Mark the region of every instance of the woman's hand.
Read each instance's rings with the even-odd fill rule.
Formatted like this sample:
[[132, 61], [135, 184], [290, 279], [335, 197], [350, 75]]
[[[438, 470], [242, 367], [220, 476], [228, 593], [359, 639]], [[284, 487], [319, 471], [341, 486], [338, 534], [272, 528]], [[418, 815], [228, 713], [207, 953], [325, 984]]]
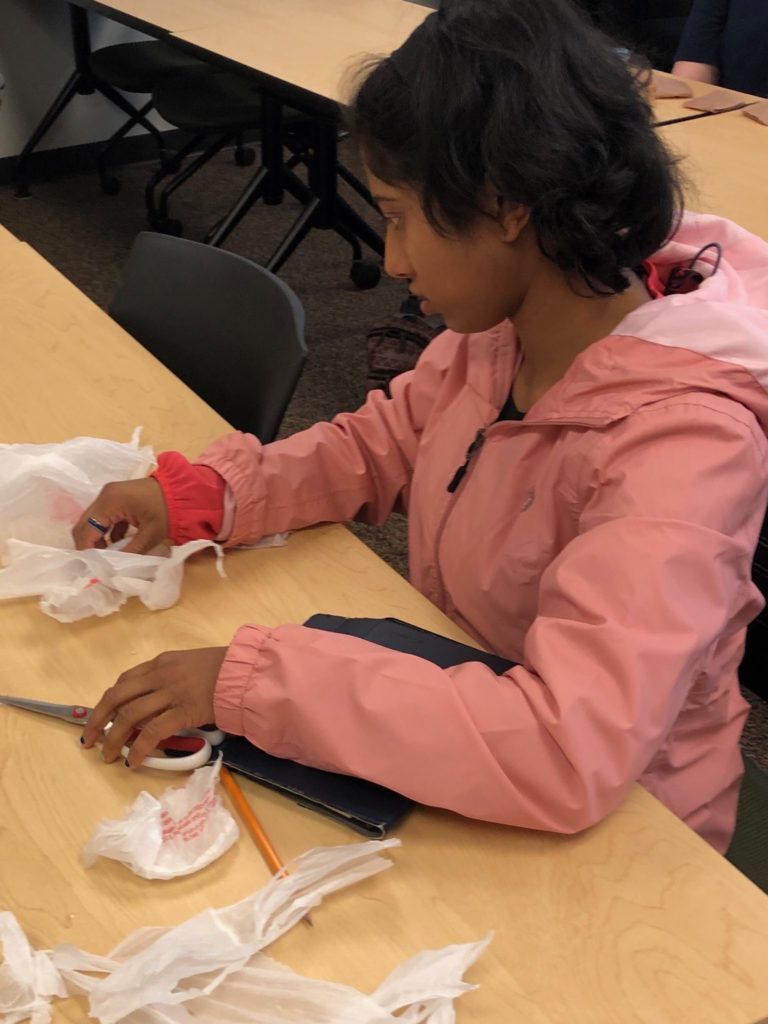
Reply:
[[103, 756], [105, 761], [112, 762], [121, 755], [121, 749], [138, 729], [138, 734], [131, 744], [127, 763], [130, 768], [138, 768], [146, 757], [152, 753], [158, 742], [187, 728], [194, 728], [214, 723], [214, 694], [217, 678], [227, 651], [226, 646], [184, 651], [167, 652], [122, 674], [113, 687], [106, 691], [92, 713], [80, 741], [88, 749], [101, 739], [105, 726], [112, 721], [112, 725], [103, 738]]
[[[77, 549], [104, 548], [108, 540], [114, 542], [123, 538], [130, 525], [138, 530], [123, 550], [130, 553], [147, 553], [169, 537], [169, 517], [163, 492], [156, 479], [149, 477], [144, 479], [109, 483], [101, 491], [94, 502], [85, 510], [73, 528], [72, 535]], [[104, 529], [100, 529], [92, 524], [89, 519], [101, 525]]]

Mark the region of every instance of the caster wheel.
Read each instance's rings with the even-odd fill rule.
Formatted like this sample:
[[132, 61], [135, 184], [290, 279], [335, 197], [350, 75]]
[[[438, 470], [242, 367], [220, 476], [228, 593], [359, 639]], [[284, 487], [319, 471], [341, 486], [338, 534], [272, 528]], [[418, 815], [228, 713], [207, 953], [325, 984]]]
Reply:
[[250, 166], [255, 162], [256, 154], [254, 149], [250, 147], [237, 147], [235, 153], [235, 162], [240, 166]]
[[176, 219], [168, 218], [166, 219], [158, 218], [151, 224], [155, 231], [177, 237], [182, 236], [183, 227], [182, 222]]
[[104, 175], [100, 180], [101, 190], [107, 195], [117, 195], [121, 189], [121, 184], [119, 180], [112, 176]]
[[367, 290], [373, 288], [379, 283], [381, 276], [381, 271], [379, 266], [371, 262], [363, 260], [355, 260], [352, 264], [350, 272], [350, 278], [356, 287], [362, 290]]

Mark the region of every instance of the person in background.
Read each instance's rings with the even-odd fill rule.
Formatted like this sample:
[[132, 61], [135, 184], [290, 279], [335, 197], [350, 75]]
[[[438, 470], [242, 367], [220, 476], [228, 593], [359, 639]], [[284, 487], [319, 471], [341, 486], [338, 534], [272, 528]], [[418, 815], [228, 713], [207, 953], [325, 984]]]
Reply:
[[684, 30], [672, 70], [675, 75], [760, 96], [768, 96], [768, 0], [695, 0]]
[[638, 57], [646, 59], [652, 66], [665, 71], [670, 71], [692, 0], [573, 0], [588, 12], [597, 26]]
[[231, 547], [324, 521], [382, 522], [396, 509], [408, 514], [411, 582], [481, 645], [518, 664], [499, 677], [479, 661], [448, 668], [353, 637], [295, 625], [244, 624], [226, 646], [162, 654], [124, 673], [102, 698], [82, 736], [88, 748], [103, 736], [103, 756], [111, 762], [129, 742], [128, 766], [136, 768], [163, 735], [211, 721], [277, 756], [375, 781], [423, 803], [510, 826], [571, 833], [597, 823], [618, 806], [637, 780], [721, 852], [733, 833], [742, 763], [738, 741], [748, 709], [736, 685], [746, 626], [763, 604], [749, 573], [768, 494], [767, 245], [726, 220], [681, 214], [675, 164], [652, 126], [652, 111], [623, 59], [567, 0], [447, 0], [393, 55], [369, 66], [351, 105], [351, 120], [386, 227], [386, 271], [409, 284], [425, 316], [442, 315], [447, 328], [426, 347], [415, 368], [393, 379], [390, 397], [375, 389], [362, 408], [265, 446], [241, 432], [224, 436], [192, 463], [179, 452], [162, 452], [152, 478], [108, 484], [73, 527], [78, 548], [94, 547], [136, 528], [127, 550], [148, 551], [165, 539], [217, 538]]

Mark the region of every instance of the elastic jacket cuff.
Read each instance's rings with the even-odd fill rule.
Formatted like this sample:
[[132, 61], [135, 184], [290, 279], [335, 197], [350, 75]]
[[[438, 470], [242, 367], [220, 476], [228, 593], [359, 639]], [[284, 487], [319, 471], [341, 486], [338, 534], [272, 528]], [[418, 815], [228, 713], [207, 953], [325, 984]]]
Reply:
[[[215, 720], [220, 729], [233, 735], [246, 735], [244, 720], [244, 702], [246, 694], [251, 688], [260, 651], [270, 631], [266, 628], [251, 624], [238, 629], [230, 645], [218, 676], [214, 697]], [[259, 708], [249, 708], [250, 718], [259, 720]]]
[[216, 539], [220, 534], [223, 522], [226, 484], [223, 478], [213, 469], [208, 466], [190, 463], [180, 452], [169, 451], [159, 454], [157, 469], [151, 474], [158, 482], [163, 492], [168, 512], [170, 537], [175, 545], [198, 539]]

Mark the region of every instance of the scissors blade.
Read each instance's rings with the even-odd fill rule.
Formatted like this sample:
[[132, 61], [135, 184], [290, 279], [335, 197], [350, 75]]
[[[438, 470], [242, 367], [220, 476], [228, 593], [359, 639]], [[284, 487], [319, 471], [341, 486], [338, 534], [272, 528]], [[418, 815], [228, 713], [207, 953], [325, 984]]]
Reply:
[[0, 703], [39, 713], [78, 725], [83, 726], [88, 722], [93, 709], [85, 706], [68, 704], [60, 704], [39, 700], [18, 697], [7, 695], [0, 695]]

